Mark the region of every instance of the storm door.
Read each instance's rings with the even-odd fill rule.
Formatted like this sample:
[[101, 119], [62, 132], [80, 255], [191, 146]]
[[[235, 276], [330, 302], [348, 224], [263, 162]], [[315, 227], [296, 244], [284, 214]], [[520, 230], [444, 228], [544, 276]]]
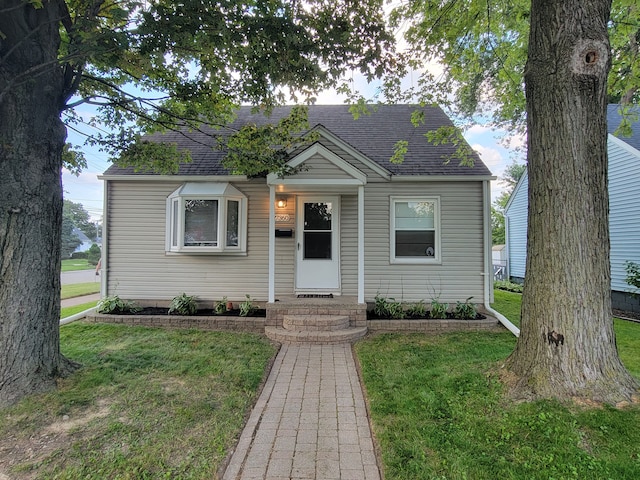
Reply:
[[340, 288], [340, 240], [339, 217], [339, 197], [298, 197], [297, 214], [296, 291], [326, 291], [337, 292]]

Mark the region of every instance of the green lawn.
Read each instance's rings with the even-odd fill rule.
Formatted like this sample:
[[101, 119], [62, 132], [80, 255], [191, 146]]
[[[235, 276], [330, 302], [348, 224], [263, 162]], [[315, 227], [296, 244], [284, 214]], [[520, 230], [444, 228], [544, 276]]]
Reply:
[[[616, 333], [616, 341], [620, 357], [625, 366], [636, 378], [640, 379], [640, 357], [637, 352], [640, 352], [640, 323], [636, 323], [618, 319], [614, 319], [614, 329]], [[496, 289], [494, 293], [495, 302], [491, 306], [501, 313], [517, 326], [520, 327], [520, 310], [522, 295], [517, 293], [508, 292]]]
[[[373, 427], [381, 448], [383, 468], [387, 479], [540, 479], [638, 479], [640, 473], [640, 404], [618, 410], [607, 406], [589, 409], [553, 401], [514, 403], [507, 399], [498, 376], [499, 367], [515, 346], [516, 338], [506, 331], [502, 333], [458, 333], [429, 336], [417, 334], [390, 334], [375, 336], [357, 344], [355, 348], [360, 364], [369, 402]], [[615, 319], [614, 325], [621, 359], [634, 376], [640, 379], [640, 324]], [[496, 290], [493, 307], [518, 325], [520, 318], [520, 295]]]
[[92, 308], [96, 306], [98, 302], [94, 300], [93, 302], [89, 302], [74, 306], [61, 308], [60, 318], [63, 319]]
[[76, 322], [61, 328], [61, 350], [64, 355], [83, 364], [82, 369], [60, 383], [57, 391], [28, 398], [16, 406], [2, 411], [0, 418], [0, 451], [14, 462], [7, 478], [51, 479], [196, 479], [213, 478], [244, 424], [245, 417], [255, 398], [267, 365], [276, 349], [260, 335], [178, 330], [169, 330]]
[[66, 299], [81, 296], [87, 295], [100, 292], [100, 281], [95, 281], [97, 282], [93, 282], [74, 284], [62, 285], [61, 290], [61, 299]]
[[513, 349], [516, 339], [511, 333], [500, 333], [460, 333], [429, 336], [418, 334], [388, 334], [375, 336], [355, 346], [366, 388], [374, 432], [379, 442], [386, 479], [467, 479], [471, 480], [518, 479], [536, 480], [563, 479], [599, 479], [634, 480], [640, 477], [640, 405], [619, 410], [609, 407], [587, 409], [552, 401], [513, 404], [505, 397], [496, 369]]
[[63, 272], [79, 270], [93, 269], [96, 267], [88, 263], [87, 259], [64, 259], [61, 263], [61, 271]]

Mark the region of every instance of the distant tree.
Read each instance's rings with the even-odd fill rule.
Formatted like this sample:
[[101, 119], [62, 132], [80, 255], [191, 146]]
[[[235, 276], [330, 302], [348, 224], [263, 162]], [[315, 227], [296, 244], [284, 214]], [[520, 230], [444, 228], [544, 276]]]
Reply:
[[98, 263], [100, 259], [101, 255], [101, 250], [98, 245], [94, 243], [95, 244], [92, 244], [87, 253], [87, 260], [90, 265], [96, 266]]
[[70, 218], [74, 227], [82, 231], [90, 240], [95, 241], [96, 239], [96, 229], [95, 224], [91, 222], [89, 213], [84, 208], [82, 204], [73, 202], [66, 199], [63, 202], [63, 216]]
[[62, 221], [61, 243], [60, 247], [62, 259], [69, 258], [78, 246], [82, 244], [82, 242], [78, 236], [74, 232], [74, 223], [71, 215], [64, 213]]

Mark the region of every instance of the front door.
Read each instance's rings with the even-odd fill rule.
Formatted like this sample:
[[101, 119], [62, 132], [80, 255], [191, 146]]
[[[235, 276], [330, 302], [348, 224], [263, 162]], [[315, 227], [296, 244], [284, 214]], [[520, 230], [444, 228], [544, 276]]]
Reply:
[[297, 210], [297, 225], [296, 288], [297, 292], [311, 292], [318, 291], [338, 293], [340, 288], [340, 258], [339, 197], [315, 196], [311, 197], [298, 197]]

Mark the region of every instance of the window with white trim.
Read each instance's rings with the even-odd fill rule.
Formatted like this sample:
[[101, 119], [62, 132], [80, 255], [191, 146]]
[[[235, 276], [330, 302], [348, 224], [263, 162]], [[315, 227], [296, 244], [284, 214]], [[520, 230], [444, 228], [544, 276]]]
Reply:
[[440, 210], [438, 197], [391, 197], [391, 236], [390, 240], [391, 252], [391, 263], [440, 263], [440, 257]]
[[170, 195], [167, 199], [167, 251], [182, 253], [239, 253], [246, 252], [247, 209], [247, 197], [229, 183], [190, 182], [184, 184]]

